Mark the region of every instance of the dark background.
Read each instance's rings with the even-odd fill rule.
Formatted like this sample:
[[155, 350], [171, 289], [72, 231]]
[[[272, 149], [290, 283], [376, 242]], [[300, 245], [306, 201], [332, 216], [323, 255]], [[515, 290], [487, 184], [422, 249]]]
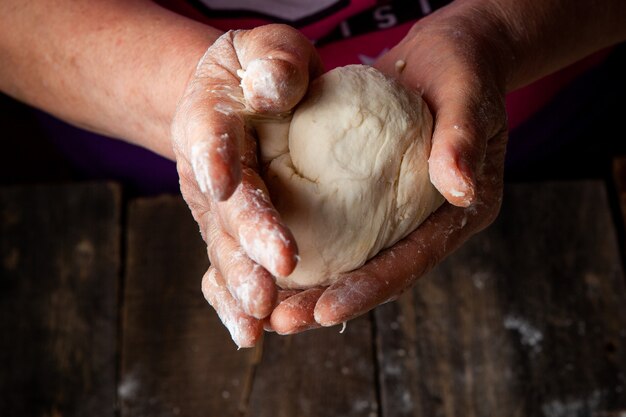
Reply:
[[[506, 180], [519, 182], [578, 179], [601, 179], [612, 181], [611, 162], [615, 156], [626, 154], [626, 76], [626, 44], [614, 48], [606, 62], [582, 76], [558, 94], [552, 102], [522, 126], [511, 132], [506, 175]], [[88, 177], [71, 165], [54, 145], [46, 139], [34, 110], [28, 106], [0, 93], [0, 123], [2, 130], [0, 161], [0, 185], [63, 182], [91, 179], [105, 180], [114, 178], [100, 178]], [[135, 195], [141, 193], [127, 186], [125, 191]], [[526, 141], [540, 144], [528, 147]]]
[[[626, 93], [626, 44], [615, 48], [605, 63], [584, 75], [563, 91], [544, 109], [523, 125], [511, 133], [506, 180], [518, 182], [590, 178], [611, 180], [611, 160], [618, 155], [626, 154], [626, 107], [624, 100]], [[110, 178], [87, 178], [75, 169], [45, 137], [43, 131], [39, 127], [37, 118], [30, 107], [0, 93], [0, 124], [3, 128], [0, 157], [0, 185], [60, 182]], [[529, 149], [524, 143], [529, 140], [541, 143]], [[141, 192], [132, 189], [125, 191], [137, 194]]]

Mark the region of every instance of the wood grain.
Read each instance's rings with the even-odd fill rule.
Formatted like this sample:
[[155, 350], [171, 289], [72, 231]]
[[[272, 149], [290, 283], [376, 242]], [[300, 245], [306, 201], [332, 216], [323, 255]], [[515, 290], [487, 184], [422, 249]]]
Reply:
[[116, 335], [117, 327], [117, 293], [120, 268], [120, 190], [116, 186], [104, 184], [65, 185], [0, 188], [0, 337], [0, 416], [115, 416]]
[[620, 222], [617, 223], [622, 227], [621, 233], [624, 235], [626, 231], [622, 230], [626, 224], [626, 156], [621, 156], [613, 159], [613, 181], [622, 217]]
[[311, 417], [315, 416], [352, 417], [377, 417], [378, 404], [376, 392], [376, 375], [374, 363], [371, 322], [369, 316], [364, 316], [347, 324], [344, 334], [340, 334], [340, 327], [318, 329], [292, 336], [281, 336], [271, 333], [265, 338], [263, 358], [257, 369], [246, 415], [252, 417]]
[[128, 231], [123, 322], [122, 376], [119, 389], [122, 416], [238, 416], [245, 405], [255, 358], [255, 350], [237, 350], [215, 313], [203, 298], [200, 287], [201, 279], [208, 266], [206, 248], [188, 209], [180, 196], [134, 200], [128, 210]]
[[544, 416], [548, 417], [617, 415], [626, 408], [626, 295], [620, 258], [604, 185], [598, 182], [510, 185], [506, 190], [501, 216], [492, 227], [475, 237], [399, 300], [376, 310], [383, 416]]

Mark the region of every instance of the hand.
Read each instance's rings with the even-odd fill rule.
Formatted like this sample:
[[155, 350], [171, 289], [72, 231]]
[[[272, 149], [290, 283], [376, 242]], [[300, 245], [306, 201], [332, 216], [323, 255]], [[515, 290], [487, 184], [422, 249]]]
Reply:
[[499, 47], [489, 33], [480, 32], [475, 19], [484, 17], [450, 7], [417, 23], [406, 38], [374, 65], [389, 76], [396, 77], [408, 88], [420, 91], [433, 113], [435, 122], [429, 165], [431, 181], [447, 201], [415, 231], [392, 247], [382, 252], [359, 269], [342, 275], [338, 281], [327, 288], [305, 290], [281, 302], [272, 313], [270, 324], [278, 333], [293, 333], [320, 326], [330, 326], [352, 319], [383, 303], [394, 299], [472, 235], [489, 225], [496, 218], [501, 203], [504, 159], [507, 136], [507, 122], [504, 104], [505, 74], [498, 60], [502, 54], [495, 53]]
[[278, 293], [273, 276], [286, 276], [294, 270], [297, 260], [297, 247], [293, 237], [270, 202], [267, 190], [258, 172], [256, 142], [248, 122], [249, 117], [273, 116], [290, 111], [307, 91], [309, 78], [322, 72], [320, 61], [311, 43], [295, 30], [285, 25], [267, 25], [248, 31], [231, 31], [218, 38], [201, 59], [180, 101], [172, 123], [172, 138], [182, 194], [200, 228], [212, 265], [203, 278], [202, 291], [230, 332], [236, 344], [241, 347], [253, 346], [263, 331], [263, 319], [270, 314], [275, 305]]

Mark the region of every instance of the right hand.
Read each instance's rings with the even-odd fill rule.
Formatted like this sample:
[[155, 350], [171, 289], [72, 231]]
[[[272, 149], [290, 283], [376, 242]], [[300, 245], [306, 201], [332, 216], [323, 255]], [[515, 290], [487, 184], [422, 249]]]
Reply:
[[200, 232], [207, 245], [211, 266], [203, 277], [202, 290], [207, 300], [214, 307], [238, 347], [249, 347], [255, 344], [263, 332], [263, 319], [270, 315], [277, 301], [278, 291], [273, 276], [286, 276], [292, 272], [297, 262], [297, 246], [292, 235], [273, 206], [258, 170], [256, 137], [248, 122], [249, 117], [273, 116], [292, 110], [307, 91], [309, 80], [322, 73], [321, 62], [312, 44], [296, 30], [284, 25], [266, 25], [247, 31], [230, 31], [218, 38], [201, 59], [180, 101], [172, 123], [172, 138], [182, 194], [200, 228]]
[[[465, 2], [456, 2], [417, 22], [402, 41], [379, 59], [374, 66], [390, 77], [394, 77], [407, 88], [419, 91], [434, 116], [434, 124], [431, 149], [428, 161], [430, 180], [447, 202], [432, 214], [414, 231], [393, 246], [381, 252], [358, 269], [341, 274], [330, 287], [308, 289], [280, 303], [272, 314], [270, 322], [273, 329], [280, 334], [292, 334], [319, 326], [331, 326], [345, 322], [397, 297], [473, 235], [488, 226], [496, 218], [501, 205], [507, 129], [505, 106], [505, 90], [506, 68], [498, 60], [508, 48], [494, 41], [502, 33], [482, 30], [491, 26], [488, 13], [481, 13]], [[503, 27], [496, 21], [491, 24], [497, 28]]]

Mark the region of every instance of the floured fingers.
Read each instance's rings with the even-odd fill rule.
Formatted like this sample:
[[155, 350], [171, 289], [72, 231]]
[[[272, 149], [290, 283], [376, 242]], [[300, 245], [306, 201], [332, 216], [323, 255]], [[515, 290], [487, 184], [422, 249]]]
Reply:
[[262, 180], [254, 170], [244, 167], [242, 171], [242, 182], [230, 199], [216, 204], [221, 224], [228, 233], [239, 242], [248, 256], [266, 269], [274, 276], [287, 276], [292, 272], [298, 262], [297, 247], [294, 237], [282, 221], [277, 211], [272, 205], [266, 188]]
[[268, 114], [279, 113], [289, 111], [298, 103], [305, 93], [308, 87], [309, 79], [319, 75], [322, 71], [321, 62], [311, 42], [298, 31], [286, 25], [274, 24], [258, 27], [249, 31], [241, 32], [233, 39], [234, 48], [239, 51], [239, 57], [242, 68], [239, 72], [244, 96], [247, 104], [253, 111]]
[[285, 299], [281, 301], [272, 313], [270, 318], [268, 327], [280, 334], [292, 334], [320, 327], [322, 326], [316, 322], [314, 315], [315, 307], [318, 300], [325, 290], [324, 288], [312, 288], [293, 294], [286, 294]]
[[222, 278], [230, 294], [239, 304], [243, 312], [253, 317], [261, 319], [269, 315], [274, 307], [277, 295], [277, 289], [274, 279], [268, 271], [248, 257], [233, 238], [223, 231], [215, 221], [208, 219], [207, 232], [209, 256], [213, 264], [221, 273]]
[[227, 328], [238, 347], [253, 347], [262, 335], [263, 329], [263, 322], [248, 315], [239, 307], [238, 303], [231, 295], [220, 273], [214, 267], [210, 267], [204, 276], [202, 282], [202, 291], [206, 299], [209, 303], [216, 311], [221, 320]]
[[242, 91], [239, 85], [239, 79], [232, 67], [238, 65], [237, 57], [232, 46], [231, 34], [227, 33], [218, 39], [208, 50], [202, 59], [179, 104], [172, 125], [173, 146], [177, 159], [184, 158], [191, 164], [199, 189], [218, 202], [226, 199], [234, 192], [241, 178], [240, 148], [244, 140], [245, 132], [245, 123], [242, 113], [244, 108]]

